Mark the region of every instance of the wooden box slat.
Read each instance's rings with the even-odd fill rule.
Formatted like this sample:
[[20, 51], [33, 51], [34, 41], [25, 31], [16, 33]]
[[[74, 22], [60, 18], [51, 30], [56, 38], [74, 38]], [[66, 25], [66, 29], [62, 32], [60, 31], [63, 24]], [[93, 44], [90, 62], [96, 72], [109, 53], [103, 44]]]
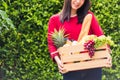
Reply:
[[108, 50], [103, 50], [105, 51], [96, 51], [93, 57], [91, 59], [88, 53], [84, 53], [71, 55], [64, 56], [63, 55], [61, 59], [63, 63], [66, 62], [80, 61], [88, 60], [92, 59], [96, 59], [108, 57], [109, 54], [107, 54], [108, 52]]
[[[60, 47], [58, 50], [60, 55], [68, 55], [72, 53], [78, 53], [84, 51], [85, 51], [84, 46], [79, 44], [70, 46]], [[96, 49], [106, 49], [106, 47], [108, 46], [104, 45], [98, 48]]]
[[66, 70], [66, 71], [70, 71], [81, 70], [93, 68], [104, 67], [109, 67], [110, 65], [106, 63], [107, 61], [107, 59], [97, 59], [99, 60], [85, 61], [87, 62], [74, 63], [65, 64], [64, 67]]
[[84, 51], [84, 46], [82, 46], [78, 44], [79, 45], [74, 45], [70, 46], [60, 47], [58, 50], [61, 56], [62, 55], [65, 54], [63, 55], [68, 55], [72, 53], [70, 52], [74, 53], [77, 52]]

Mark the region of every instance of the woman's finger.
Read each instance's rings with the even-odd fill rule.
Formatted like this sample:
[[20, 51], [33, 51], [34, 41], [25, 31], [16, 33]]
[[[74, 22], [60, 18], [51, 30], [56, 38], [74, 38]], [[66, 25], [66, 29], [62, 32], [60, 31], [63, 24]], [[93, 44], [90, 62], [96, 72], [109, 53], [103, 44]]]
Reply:
[[107, 66], [105, 67], [111, 67], [112, 65], [112, 58], [110, 56], [107, 60]]

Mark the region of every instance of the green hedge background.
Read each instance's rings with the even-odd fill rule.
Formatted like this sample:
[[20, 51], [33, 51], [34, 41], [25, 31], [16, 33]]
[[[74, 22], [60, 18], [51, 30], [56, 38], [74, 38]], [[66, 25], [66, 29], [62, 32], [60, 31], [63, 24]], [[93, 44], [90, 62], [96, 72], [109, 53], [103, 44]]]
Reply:
[[[62, 75], [58, 72], [56, 64], [51, 60], [49, 54], [47, 46], [47, 36], [46, 38], [47, 33], [48, 21], [51, 15], [52, 15], [58, 12], [62, 9], [63, 1], [59, 0], [0, 0], [0, 77], [1, 77], [5, 80], [62, 80]], [[92, 5], [91, 10], [92, 11], [93, 11], [97, 18], [102, 28], [105, 33], [105, 35], [110, 35], [114, 41], [117, 45], [116, 47], [111, 47], [112, 51], [113, 64], [112, 68], [108, 69], [104, 68], [103, 71], [103, 75], [102, 80], [120, 80], [120, 51], [120, 35], [119, 37], [120, 31], [120, 0], [91, 0]]]

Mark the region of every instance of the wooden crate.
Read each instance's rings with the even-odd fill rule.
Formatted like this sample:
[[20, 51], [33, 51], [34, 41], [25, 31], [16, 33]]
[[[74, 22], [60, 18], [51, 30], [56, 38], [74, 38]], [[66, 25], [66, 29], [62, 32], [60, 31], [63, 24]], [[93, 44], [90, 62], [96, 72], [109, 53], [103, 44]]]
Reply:
[[107, 58], [110, 57], [110, 54], [108, 49], [106, 45], [102, 46], [99, 48], [95, 50], [95, 53], [93, 57], [91, 59], [88, 53], [89, 52], [84, 50], [84, 46], [77, 44], [79, 45], [75, 45], [62, 47], [58, 49], [60, 56], [62, 63], [63, 61], [64, 67], [67, 71], [69, 71], [80, 70], [93, 68], [104, 67], [110, 67], [109, 63], [108, 65], [107, 62]]

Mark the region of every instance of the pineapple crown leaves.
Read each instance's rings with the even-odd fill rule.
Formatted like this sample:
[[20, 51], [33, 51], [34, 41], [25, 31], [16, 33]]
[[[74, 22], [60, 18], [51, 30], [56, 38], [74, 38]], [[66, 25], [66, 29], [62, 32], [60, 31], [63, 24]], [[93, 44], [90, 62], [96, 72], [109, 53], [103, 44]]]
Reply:
[[65, 34], [65, 32], [64, 28], [60, 28], [59, 30], [54, 29], [54, 30], [51, 34], [51, 36], [55, 46], [58, 48], [61, 47], [66, 43], [67, 39], [66, 36], [67, 38], [68, 34]]

